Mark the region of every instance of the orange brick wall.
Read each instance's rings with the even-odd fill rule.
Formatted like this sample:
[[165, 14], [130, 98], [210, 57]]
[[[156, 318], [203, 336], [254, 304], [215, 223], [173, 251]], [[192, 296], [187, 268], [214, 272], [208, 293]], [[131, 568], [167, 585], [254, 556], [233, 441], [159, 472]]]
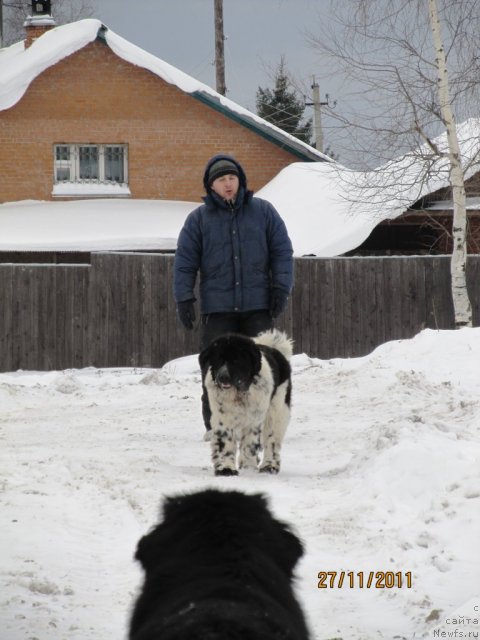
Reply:
[[227, 152], [236, 157], [245, 168], [250, 188], [257, 190], [287, 165], [298, 160], [296, 156], [284, 150], [145, 70], [130, 64], [115, 55], [108, 46], [96, 41], [48, 69], [33, 81], [23, 98], [10, 109], [0, 112], [0, 202], [28, 199], [52, 200], [53, 172], [53, 143], [121, 143], [129, 145], [129, 185], [133, 198], [190, 200], [197, 202], [203, 193], [202, 177], [206, 162], [214, 153]]

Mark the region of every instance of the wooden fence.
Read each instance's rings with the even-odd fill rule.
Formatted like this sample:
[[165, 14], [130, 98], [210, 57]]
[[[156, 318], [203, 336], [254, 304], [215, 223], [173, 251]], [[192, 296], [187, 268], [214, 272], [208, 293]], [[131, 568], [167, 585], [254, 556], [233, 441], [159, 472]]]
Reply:
[[[160, 366], [173, 358], [197, 352], [198, 330], [186, 333], [177, 321], [172, 293], [173, 255], [114, 253], [94, 253], [89, 265], [56, 265], [0, 264], [0, 370], [45, 370], [87, 367]], [[453, 309], [451, 300], [448, 256], [422, 257], [302, 258], [295, 260], [295, 286], [289, 307], [276, 324], [290, 334], [295, 342], [295, 351], [324, 359], [363, 356], [385, 341], [411, 337], [425, 327], [444, 329], [453, 328]], [[466, 267], [475, 325], [480, 325], [480, 256], [470, 256]]]

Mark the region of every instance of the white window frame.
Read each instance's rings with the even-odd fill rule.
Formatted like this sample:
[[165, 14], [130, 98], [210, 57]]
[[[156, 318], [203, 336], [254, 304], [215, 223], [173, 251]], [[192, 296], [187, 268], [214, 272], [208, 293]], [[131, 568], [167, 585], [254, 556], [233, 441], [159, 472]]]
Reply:
[[[53, 147], [54, 173], [53, 196], [60, 196], [81, 197], [87, 195], [106, 195], [110, 197], [130, 195], [128, 184], [128, 144], [98, 144], [84, 143], [78, 144], [56, 143]], [[111, 148], [121, 148], [123, 156], [123, 181], [112, 180], [106, 179], [106, 152]], [[92, 148], [97, 149], [98, 167], [98, 176], [94, 178], [80, 178], [81, 170], [80, 153], [81, 148]], [[58, 149], [67, 149], [67, 159], [57, 159], [57, 153]], [[67, 170], [69, 174], [69, 179], [64, 180], [58, 177], [61, 170]]]

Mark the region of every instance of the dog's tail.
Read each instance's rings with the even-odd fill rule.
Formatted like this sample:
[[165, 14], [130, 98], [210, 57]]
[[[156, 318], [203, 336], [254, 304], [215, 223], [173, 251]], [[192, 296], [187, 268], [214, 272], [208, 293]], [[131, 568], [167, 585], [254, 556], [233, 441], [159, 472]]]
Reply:
[[275, 329], [258, 334], [254, 339], [255, 342], [278, 350], [287, 360], [291, 359], [293, 352], [293, 342], [287, 335], [287, 334], [276, 329]]

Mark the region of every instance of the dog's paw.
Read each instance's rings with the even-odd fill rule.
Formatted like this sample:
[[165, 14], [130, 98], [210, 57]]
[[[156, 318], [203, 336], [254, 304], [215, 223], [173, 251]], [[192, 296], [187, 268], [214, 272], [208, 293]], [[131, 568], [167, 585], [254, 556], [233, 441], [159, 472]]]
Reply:
[[215, 477], [216, 476], [236, 476], [238, 475], [238, 471], [234, 469], [228, 468], [218, 468], [214, 470]]
[[257, 469], [258, 467], [258, 460], [255, 458], [251, 458], [241, 457], [238, 464], [240, 469]]
[[260, 467], [259, 470], [260, 473], [278, 474], [280, 470], [279, 466], [277, 465], [266, 464], [266, 465]]

